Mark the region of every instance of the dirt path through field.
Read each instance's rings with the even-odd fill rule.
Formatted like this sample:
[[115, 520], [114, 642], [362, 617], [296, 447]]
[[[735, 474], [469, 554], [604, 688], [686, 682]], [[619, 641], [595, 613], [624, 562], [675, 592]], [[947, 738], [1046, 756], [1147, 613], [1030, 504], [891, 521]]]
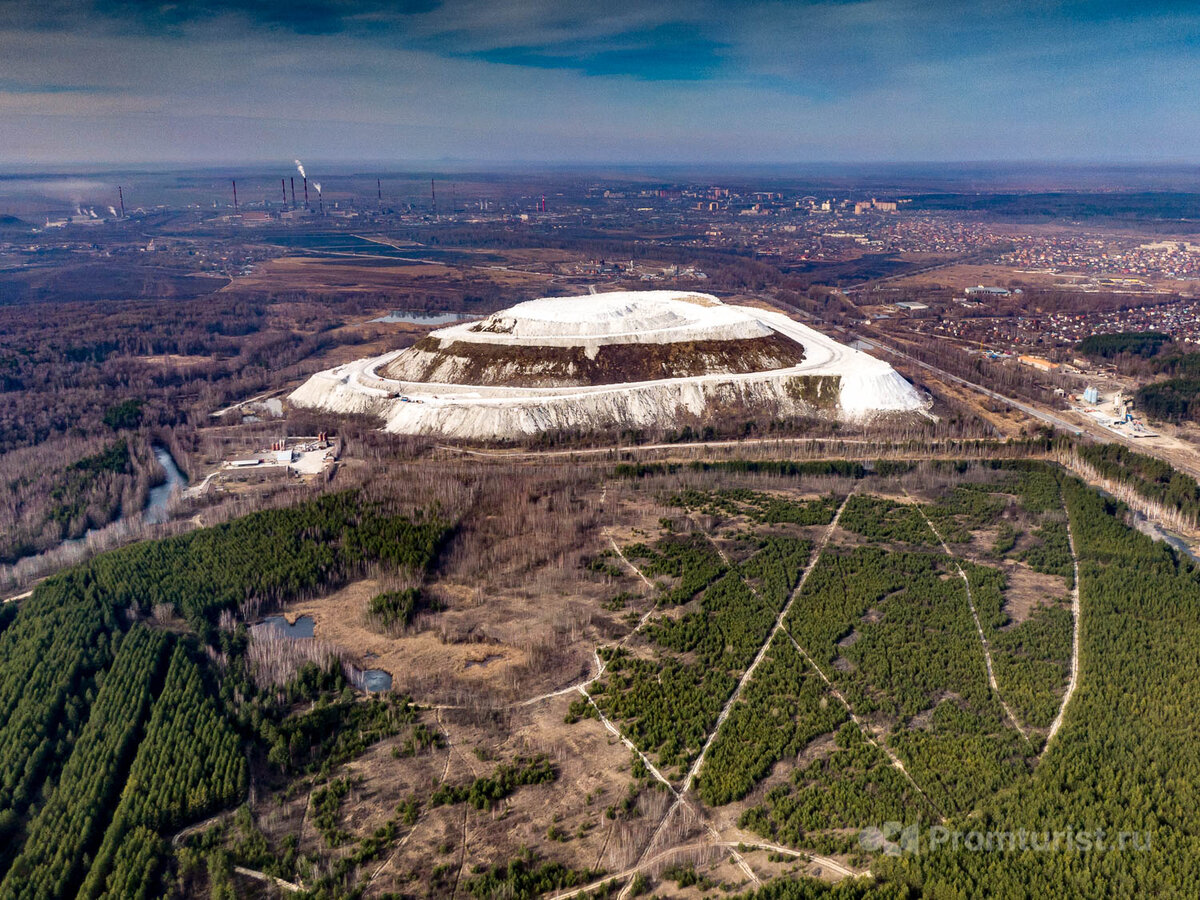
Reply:
[[1078, 561], [1071, 523], [1069, 509], [1067, 509], [1067, 531], [1074, 571], [1074, 583], [1072, 593], [1072, 611], [1073, 625], [1072, 650], [1069, 681], [1057, 714], [1048, 731], [1045, 743], [1038, 757], [1039, 761], [1045, 754], [1062, 724], [1067, 707], [1077, 686], [1079, 670], [1081, 627], [1080, 577]]
[[982, 647], [988, 681], [991, 688], [1012, 724], [1027, 742], [1031, 742], [1028, 735], [1001, 694], [995, 677], [989, 643], [983, 631], [974, 603], [969, 579], [965, 572], [943, 538], [924, 511], [920, 503], [915, 506], [953, 564], [964, 584], [969, 608]]

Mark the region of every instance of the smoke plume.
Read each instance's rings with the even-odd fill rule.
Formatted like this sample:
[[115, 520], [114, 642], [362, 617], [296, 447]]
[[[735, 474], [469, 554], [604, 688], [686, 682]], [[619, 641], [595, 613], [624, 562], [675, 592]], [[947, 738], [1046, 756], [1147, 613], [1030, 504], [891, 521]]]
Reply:
[[306, 178], [306, 173], [302, 163], [299, 159], [294, 160], [294, 161], [299, 173], [303, 177], [301, 178]]

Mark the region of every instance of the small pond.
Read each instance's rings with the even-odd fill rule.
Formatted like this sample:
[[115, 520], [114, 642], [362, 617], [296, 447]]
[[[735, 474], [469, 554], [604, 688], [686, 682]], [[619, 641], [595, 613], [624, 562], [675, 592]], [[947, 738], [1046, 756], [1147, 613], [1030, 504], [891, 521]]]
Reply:
[[367, 669], [362, 672], [361, 680], [363, 689], [368, 692], [373, 693], [380, 693], [390, 691], [392, 686], [392, 675], [386, 671], [381, 669]]
[[295, 639], [314, 638], [315, 621], [311, 616], [303, 615], [296, 619], [295, 623], [289, 624], [283, 615], [274, 615], [264, 619], [262, 624], [272, 626], [283, 633], [287, 637]]
[[411, 311], [395, 310], [384, 316], [376, 318], [370, 321], [380, 323], [403, 323], [419, 325], [443, 325], [459, 321], [468, 317], [462, 314], [449, 312], [437, 313], [431, 313]]

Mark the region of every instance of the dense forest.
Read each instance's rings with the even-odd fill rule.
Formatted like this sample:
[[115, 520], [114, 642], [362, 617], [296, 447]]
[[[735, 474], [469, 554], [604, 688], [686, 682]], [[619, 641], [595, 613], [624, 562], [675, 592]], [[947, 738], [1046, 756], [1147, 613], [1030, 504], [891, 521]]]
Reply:
[[[358, 492], [341, 492], [290, 508], [266, 511], [178, 537], [134, 544], [41, 582], [0, 635], [0, 872], [0, 897], [134, 897], [154, 894], [167, 840], [176, 829], [235, 802], [247, 787], [246, 745], [286, 734], [292, 762], [311, 752], [336, 755], [343, 737], [362, 741], [362, 729], [339, 730], [346, 717], [374, 716], [371, 705], [328, 706], [334, 717], [292, 719], [286, 691], [257, 691], [246, 653], [246, 632], [240, 614], [331, 588], [376, 569], [424, 572], [447, 534], [447, 523], [433, 513], [408, 515]], [[301, 692], [347, 686], [337, 671], [288, 689]], [[189, 625], [185, 632], [158, 626], [177, 614]]]
[[1200, 521], [1200, 485], [1191, 477], [1179, 471], [1160, 459], [1135, 452], [1119, 444], [1080, 444], [1073, 448], [1078, 457], [1106, 480], [1131, 488], [1138, 496], [1179, 513], [1185, 520]]
[[[1120, 507], [1069, 478], [1063, 486], [1082, 563], [1083, 640], [1081, 666], [1087, 688], [1076, 693], [1057, 743], [1030, 776], [981, 801], [981, 814], [959, 825], [984, 831], [1024, 832], [1050, 849], [1038, 853], [997, 845], [989, 852], [952, 852], [945, 847], [881, 862], [883, 876], [929, 896], [951, 895], [974, 883], [994, 896], [1194, 896], [1200, 889], [1200, 871], [1197, 867], [1197, 806], [1187, 801], [1200, 775], [1195, 717], [1190, 714], [1200, 642], [1200, 582], [1196, 570], [1167, 547], [1123, 525]], [[1067, 845], [1066, 832], [1087, 832], [1088, 844]]]
[[1124, 332], [1112, 334], [1099, 334], [1091, 335], [1076, 345], [1075, 351], [1084, 356], [1097, 359], [1109, 359], [1123, 355], [1134, 355], [1148, 358], [1157, 354], [1163, 346], [1171, 342], [1171, 337], [1163, 332]]
[[1136, 406], [1152, 419], [1176, 422], [1200, 420], [1200, 377], [1179, 377], [1149, 383], [1139, 388], [1135, 395]]
[[[1194, 805], [1186, 802], [1200, 771], [1188, 698], [1200, 640], [1200, 572], [1170, 548], [1127, 527], [1123, 505], [1050, 468], [1029, 468], [989, 484], [966, 484], [966, 491], [1017, 497], [1001, 514], [1025, 535], [1064, 514], [1069, 518], [1081, 567], [1083, 638], [1080, 664], [1084, 685], [1067, 708], [1063, 730], [1043, 757], [1017, 739], [991, 755], [985, 716], [959, 703], [937, 705], [929, 730], [892, 728], [886, 739], [902, 756], [911, 782], [901, 775], [857, 726], [835, 715], [827, 726], [811, 686], [813, 670], [778, 640], [713, 747], [710, 763], [736, 752], [740, 764], [721, 768], [730, 774], [765, 773], [778, 754], [792, 755], [817, 728], [837, 733], [833, 752], [797, 766], [741, 817], [741, 826], [792, 846], [836, 849], [838, 841], [819, 837], [828, 828], [859, 828], [891, 821], [914, 826], [912, 842], [872, 861], [873, 882], [840, 882], [834, 889], [803, 882], [774, 882], [751, 894], [758, 900], [777, 897], [1138, 896], [1194, 896], [1199, 886]], [[885, 623], [905, 590], [915, 591], [906, 606], [915, 614], [937, 591], [907, 575], [856, 600], [842, 595], [843, 586], [868, 587], [879, 575], [844, 574], [826, 591], [821, 571], [842, 562], [823, 556], [797, 603], [789, 629], [801, 644], [828, 648], [824, 670], [841, 685], [853, 709], [864, 716], [873, 704], [892, 703], [934, 673], [942, 679], [955, 670], [921, 661], [924, 650], [912, 645], [886, 659], [906, 672], [890, 688], [877, 694], [854, 687], [872, 672], [868, 631], [860, 622], [851, 645], [835, 622], [838, 606], [848, 602], [852, 613], [874, 603]], [[1047, 653], [1058, 685], [1065, 674], [1064, 618], [1024, 621], [1025, 636], [1008, 648]], [[976, 601], [998, 658], [1011, 631], [988, 624], [999, 609], [984, 566], [968, 568]], [[750, 782], [711, 779], [708, 764], [699, 784], [711, 802], [724, 803], [747, 792]], [[986, 685], [966, 695], [962, 681], [953, 695], [987, 705]], [[878, 555], [869, 572], [903, 564], [894, 553]], [[1002, 692], [1019, 697], [1011, 676], [1000, 676]], [[836, 655], [849, 655], [854, 667], [832, 666]], [[945, 780], [951, 772], [970, 774], [956, 785]], [[1020, 703], [1031, 721], [1039, 707]], [[1023, 664], [1022, 678], [1038, 670]]]

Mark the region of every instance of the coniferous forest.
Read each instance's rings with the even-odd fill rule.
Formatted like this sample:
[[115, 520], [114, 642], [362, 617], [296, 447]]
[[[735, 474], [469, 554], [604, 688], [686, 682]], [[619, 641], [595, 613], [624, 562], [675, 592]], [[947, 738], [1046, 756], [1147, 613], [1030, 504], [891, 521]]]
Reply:
[[[436, 514], [401, 515], [352, 491], [326, 495], [292, 508], [265, 511], [179, 537], [134, 544], [42, 581], [0, 635], [0, 866], [4, 871], [0, 897], [116, 897], [153, 896], [167, 844], [180, 828], [237, 803], [247, 792], [247, 749], [279, 726], [259, 716], [254, 725], [239, 721], [231, 693], [252, 694], [245, 663], [245, 625], [232, 626], [228, 614], [247, 602], [268, 606], [337, 586], [373, 568], [425, 570], [436, 554], [448, 527]], [[153, 610], [176, 609], [188, 627], [166, 630], [152, 626]], [[319, 744], [326, 735], [313, 732], [297, 741]]]
[[[650, 605], [597, 648], [602, 671], [559, 696], [568, 734], [618, 732], [635, 750], [619, 777], [632, 779], [624, 798], [576, 798], [579, 810], [613, 832], [670, 821], [670, 803], [735, 822], [744, 850], [837, 858], [864, 876], [821, 882], [794, 872], [753, 889], [754, 900], [857, 897], [1194, 896], [1200, 889], [1200, 819], [1191, 798], [1200, 782], [1194, 674], [1200, 667], [1200, 570], [1175, 550], [1130, 528], [1128, 509], [1049, 462], [932, 463], [873, 472], [788, 465], [603, 472], [639, 494], [645, 484], [667, 514], [579, 566], [580, 583], [640, 584]], [[177, 536], [127, 546], [50, 577], [0, 623], [0, 897], [112, 898], [235, 894], [232, 865], [321, 897], [369, 896], [370, 881], [427, 819], [502, 823], [530, 792], [556, 790], [573, 763], [535, 747], [500, 759], [476, 745], [471, 777], [445, 778], [452, 759], [470, 757], [448, 743], [444, 720], [404, 695], [364, 695], [334, 658], [309, 660], [268, 679], [252, 660], [247, 618], [384, 573], [405, 573], [404, 587], [377, 596], [402, 596], [427, 617], [444, 613], [422, 599], [421, 577], [433, 575], [456, 528], [438, 508], [408, 509], [360, 491], [341, 491]], [[560, 829], [557, 813], [540, 827], [544, 843], [467, 867], [442, 860], [400, 896], [479, 896], [535, 897], [583, 888], [594, 894], [717, 887], [687, 861], [621, 873], [564, 861], [594, 826]], [[420, 781], [379, 820], [357, 833], [343, 807], [365, 794], [358, 761], [385, 741], [392, 765], [439, 756], [432, 782]], [[304, 795], [310, 843], [271, 837], [252, 784], [283, 803]], [[1111, 479], [1146, 485], [1176, 483], [1140, 458], [1110, 451], [1090, 457]], [[913, 829], [902, 844], [866, 844], [859, 836], [891, 822]], [[793, 486], [794, 491], [719, 486], [731, 473]], [[1072, 670], [1075, 591], [1080, 612], [1078, 683], [1064, 708]], [[464, 720], [475, 730], [510, 712], [477, 708]], [[618, 614], [638, 593], [627, 589], [608, 604]], [[1186, 509], [1191, 496], [1175, 488], [1161, 497]], [[443, 858], [458, 849], [448, 837], [434, 849]]]

